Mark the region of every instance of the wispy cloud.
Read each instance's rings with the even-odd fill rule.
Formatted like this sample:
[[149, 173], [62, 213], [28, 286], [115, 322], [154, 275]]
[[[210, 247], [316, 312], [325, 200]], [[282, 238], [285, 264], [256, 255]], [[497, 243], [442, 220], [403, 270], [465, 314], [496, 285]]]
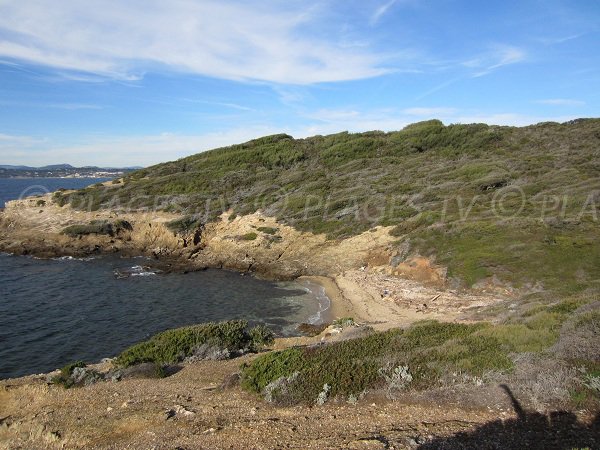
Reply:
[[580, 34], [567, 35], [569, 36], [551, 37], [539, 38], [538, 41], [546, 45], [551, 45], [560, 44], [573, 40], [577, 39], [585, 35], [585, 33], [578, 33]]
[[187, 135], [175, 133], [163, 133], [152, 135], [126, 136], [87, 136], [78, 143], [64, 144], [48, 139], [39, 139], [26, 136], [10, 136], [0, 134], [0, 153], [5, 164], [25, 164], [35, 166], [65, 162], [78, 166], [83, 165], [113, 166], [117, 167], [154, 164], [194, 154], [202, 151], [246, 141], [258, 137], [279, 132], [274, 128], [263, 126], [254, 127], [234, 128], [228, 130], [197, 135]]
[[584, 101], [573, 99], [555, 98], [553, 99], [546, 99], [535, 101], [535, 103], [546, 105], [559, 106], [571, 106], [569, 107], [578, 106], [583, 106], [586, 104]]
[[457, 108], [437, 107], [414, 107], [412, 108], [407, 108], [402, 110], [402, 113], [412, 116], [418, 116], [441, 117], [451, 115], [457, 112]]
[[12, 135], [0, 133], [0, 149], [2, 148], [6, 149], [10, 146], [16, 145], [23, 146], [30, 146], [41, 143], [46, 142], [46, 140], [30, 136]]
[[8, 101], [0, 100], [0, 105], [5, 106], [25, 107], [29, 108], [58, 109], [75, 111], [78, 110], [100, 110], [105, 108], [104, 106], [96, 104], [74, 103], [45, 103], [37, 102], [15, 101]]
[[456, 77], [443, 82], [429, 89], [416, 97], [416, 100], [422, 100], [422, 99], [431, 95], [463, 79], [463, 77]]
[[342, 46], [322, 33], [319, 37], [302, 31], [321, 20], [317, 13], [296, 2], [233, 2], [181, 0], [174, 2], [145, 1], [91, 0], [84, 4], [75, 0], [63, 0], [50, 5], [43, 0], [4, 3], [0, 23], [3, 38], [0, 42], [0, 58], [18, 61], [25, 61], [69, 71], [76, 71], [75, 76], [80, 78], [81, 73], [129, 81], [139, 79], [146, 70], [160, 68], [234, 80], [258, 80], [281, 83], [306, 84], [369, 78], [388, 73], [386, 56], [377, 53], [374, 49]]
[[226, 108], [249, 112], [251, 111], [255, 111], [255, 109], [242, 105], [236, 103], [215, 101], [204, 100], [191, 98], [183, 98], [179, 100], [181, 100], [188, 103], [192, 103], [209, 105]]
[[399, 1], [397, 0], [390, 0], [385, 3], [376, 8], [376, 9], [373, 13], [370, 18], [369, 23], [372, 26], [376, 25], [379, 20]]
[[522, 62], [526, 59], [526, 52], [522, 49], [511, 46], [497, 46], [494, 50], [487, 54], [464, 63], [465, 66], [474, 68], [475, 70], [471, 77], [475, 78], [487, 75], [502, 67]]

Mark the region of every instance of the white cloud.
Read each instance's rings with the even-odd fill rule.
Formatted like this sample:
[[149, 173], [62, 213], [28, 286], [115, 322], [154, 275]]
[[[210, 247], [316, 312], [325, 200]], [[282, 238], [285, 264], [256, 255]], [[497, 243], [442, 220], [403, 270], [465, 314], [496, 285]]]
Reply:
[[369, 22], [371, 26], [375, 25], [397, 2], [399, 0], [389, 0], [389, 1], [381, 5], [375, 10], [370, 19]]
[[577, 116], [571, 116], [567, 115], [563, 116], [534, 116], [517, 113], [467, 114], [458, 114], [448, 121], [444, 120], [445, 124], [452, 123], [461, 123], [465, 124], [476, 123], [485, 123], [489, 125], [523, 126], [545, 122], [557, 122], [561, 123], [578, 118]]
[[49, 139], [40, 139], [24, 136], [9, 136], [0, 134], [0, 152], [3, 164], [24, 164], [34, 166], [61, 163], [69, 163], [75, 166], [94, 165], [105, 167], [118, 167], [144, 165], [149, 165], [176, 159], [210, 149], [239, 143], [262, 136], [281, 132], [273, 128], [266, 126], [260, 127], [237, 128], [221, 132], [214, 132], [201, 135], [185, 135], [170, 133], [163, 133], [155, 135], [129, 136], [90, 136], [79, 143], [61, 145]]
[[7, 148], [10, 146], [16, 146], [27, 147], [44, 142], [45, 142], [45, 139], [41, 139], [30, 136], [9, 135], [0, 133], [0, 149]]
[[24, 2], [3, 2], [0, 29], [4, 38], [0, 43], [0, 57], [30, 62], [69, 71], [76, 71], [124, 80], [136, 80], [147, 70], [162, 66], [174, 70], [234, 80], [259, 80], [282, 83], [303, 84], [368, 78], [387, 73], [385, 57], [368, 48], [346, 47], [326, 37], [315, 38], [303, 32], [303, 27], [314, 26], [320, 17], [302, 4], [270, 1], [260, 2], [232, 2], [181, 0], [166, 2], [155, 0], [92, 0], [84, 2], [65, 0], [50, 3], [44, 0], [31, 0]]
[[580, 100], [572, 99], [568, 99], [556, 98], [554, 99], [545, 99], [536, 101], [535, 103], [547, 105], [558, 106], [584, 106], [585, 102]]
[[429, 119], [440, 119], [444, 124], [461, 123], [465, 124], [474, 123], [485, 123], [491, 125], [524, 126], [547, 121], [564, 122], [578, 117], [572, 115], [550, 116], [534, 116], [517, 113], [487, 113], [476, 111], [466, 111], [448, 107], [438, 108], [408, 108], [401, 110], [381, 109], [377, 110], [359, 111], [355, 109], [319, 110], [312, 114], [307, 116], [314, 123], [288, 133], [298, 137], [306, 137], [316, 134], [323, 134], [334, 133], [342, 131], [361, 132], [373, 130], [390, 131], [400, 130], [405, 126], [420, 120]]
[[502, 67], [522, 62], [526, 59], [526, 53], [523, 49], [511, 46], [501, 45], [503, 46], [497, 46], [487, 53], [476, 58], [463, 62], [464, 66], [471, 68], [475, 70], [472, 76], [474, 78], [486, 75]]
[[559, 37], [555, 37], [539, 38], [538, 41], [546, 45], [562, 44], [563, 43], [573, 40], [577, 39], [585, 35], [587, 33], [578, 33], [580, 34], [576, 34], [565, 36]]

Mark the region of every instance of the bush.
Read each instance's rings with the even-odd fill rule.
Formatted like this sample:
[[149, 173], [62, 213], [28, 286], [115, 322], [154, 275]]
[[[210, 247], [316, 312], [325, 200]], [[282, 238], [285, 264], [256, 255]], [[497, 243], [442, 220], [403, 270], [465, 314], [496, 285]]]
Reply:
[[258, 227], [257, 229], [258, 231], [266, 234], [273, 235], [277, 233], [278, 229], [279, 228], [269, 227]]
[[145, 341], [132, 346], [121, 353], [116, 359], [116, 364], [123, 367], [127, 367], [146, 362], [152, 362], [160, 365], [177, 363], [188, 357], [194, 356], [198, 349], [206, 343], [213, 349], [227, 350], [231, 354], [236, 354], [248, 351], [257, 351], [273, 342], [273, 333], [265, 327], [261, 325], [249, 330], [247, 321], [235, 320], [218, 323], [210, 323], [168, 330], [158, 334]]
[[333, 321], [332, 325], [336, 328], [341, 329], [347, 328], [355, 325], [355, 320], [351, 317], [342, 317], [344, 318], [339, 318]]
[[266, 346], [273, 345], [275, 336], [271, 329], [264, 325], [257, 325], [249, 331], [249, 335], [252, 345], [253, 350], [257, 351]]
[[68, 389], [74, 386], [74, 380], [72, 379], [73, 371], [77, 368], [85, 368], [86, 364], [82, 361], [77, 361], [66, 365], [60, 369], [60, 374], [52, 378], [52, 383], [63, 386], [64, 388]]
[[600, 361], [600, 304], [596, 301], [595, 309], [584, 311], [578, 314], [574, 315], [565, 322], [560, 331], [560, 338], [556, 344], [555, 349], [559, 355], [566, 359], [573, 360], [579, 360], [596, 362]]
[[106, 222], [101, 223], [91, 223], [87, 225], [79, 224], [81, 225], [72, 225], [67, 227], [63, 229], [61, 233], [70, 237], [76, 237], [93, 234], [106, 235], [113, 236], [115, 234], [111, 223]]
[[197, 218], [193, 216], [187, 216], [180, 219], [177, 219], [166, 223], [165, 226], [175, 234], [182, 234], [190, 232], [202, 228], [202, 222]]
[[114, 236], [125, 230], [128, 231], [134, 230], [132, 226], [127, 220], [118, 219], [112, 223], [104, 220], [95, 220], [86, 225], [82, 224], [74, 225], [69, 226], [63, 229], [61, 233], [70, 237], [76, 237], [93, 234]]
[[240, 240], [248, 241], [252, 241], [257, 239], [258, 235], [254, 232], [250, 232], [240, 236]]
[[323, 389], [324, 385], [328, 385], [327, 396], [331, 398], [355, 396], [368, 389], [388, 387], [392, 390], [410, 385], [416, 389], [424, 389], [438, 385], [442, 377], [449, 371], [462, 372], [479, 376], [490, 370], [509, 371], [514, 366], [500, 340], [490, 336], [477, 336], [477, 332], [489, 326], [484, 324], [468, 325], [426, 321], [415, 324], [405, 331], [397, 329], [373, 334], [368, 336], [322, 346], [299, 349], [293, 348], [260, 356], [250, 364], [242, 367], [242, 386], [247, 390], [264, 394], [266, 387], [275, 382], [278, 387], [282, 382], [285, 389], [268, 389], [271, 399], [283, 404], [304, 403], [314, 403]]

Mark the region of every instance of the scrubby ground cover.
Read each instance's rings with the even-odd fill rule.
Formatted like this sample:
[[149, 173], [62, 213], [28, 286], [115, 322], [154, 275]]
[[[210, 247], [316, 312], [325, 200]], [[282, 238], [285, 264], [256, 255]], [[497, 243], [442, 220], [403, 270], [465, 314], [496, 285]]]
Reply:
[[598, 293], [588, 293], [563, 300], [533, 296], [521, 305], [521, 309], [509, 314], [498, 324], [483, 322], [473, 324], [441, 323], [433, 321], [418, 322], [405, 330], [395, 329], [333, 344], [302, 348], [292, 348], [262, 355], [242, 368], [242, 384], [246, 389], [263, 395], [267, 400], [284, 404], [303, 403], [320, 403], [329, 398], [353, 402], [367, 391], [385, 391], [390, 398], [404, 391], [423, 390], [467, 382], [479, 385], [489, 382], [509, 382], [539, 405], [559, 403], [563, 406], [599, 405], [600, 360], [598, 356], [600, 322]]
[[[54, 200], [61, 204], [69, 203], [77, 208], [156, 209], [180, 213], [187, 218], [171, 225], [175, 232], [197, 222], [204, 223], [214, 220], [225, 210], [234, 209], [233, 217], [261, 210], [301, 230], [327, 234], [330, 239], [346, 238], [379, 225], [392, 225], [399, 244], [407, 243], [413, 252], [436, 257], [438, 262], [448, 267], [449, 276], [469, 286], [492, 275], [518, 286], [540, 283], [568, 294], [600, 280], [598, 210], [600, 195], [600, 119], [582, 119], [562, 124], [546, 123], [519, 128], [478, 124], [445, 126], [436, 120], [414, 124], [396, 132], [342, 133], [296, 140], [287, 135], [268, 136], [242, 144], [210, 151], [134, 172], [126, 176], [121, 184], [89, 187], [74, 193], [57, 193]], [[268, 234], [274, 230], [258, 230]]]
[[168, 330], [153, 336], [146, 341], [134, 345], [125, 350], [116, 358], [115, 363], [122, 367], [128, 367], [143, 363], [154, 363], [159, 365], [174, 364], [182, 361], [187, 358], [197, 356], [203, 357], [207, 351], [229, 356], [249, 352], [257, 351], [273, 342], [273, 333], [262, 324], [249, 329], [247, 321], [236, 320], [217, 323], [208, 323]]
[[[84, 209], [157, 209], [181, 214], [182, 218], [167, 225], [175, 234], [197, 229], [231, 209], [229, 220], [259, 210], [301, 230], [325, 234], [333, 240], [352, 236], [378, 226], [390, 226], [402, 255], [421, 254], [448, 268], [449, 279], [468, 288], [482, 281], [506, 283], [530, 293], [511, 303], [502, 303], [478, 313], [481, 324], [418, 323], [405, 330], [391, 330], [344, 342], [309, 348], [294, 348], [262, 355], [242, 369], [243, 387], [281, 403], [321, 403], [333, 398], [355, 401], [364, 391], [383, 390], [391, 396], [404, 390], [426, 390], [461, 380], [476, 383], [511, 380], [543, 404], [544, 399], [576, 405], [597, 404], [600, 372], [599, 335], [600, 232], [598, 210], [600, 202], [600, 119], [582, 119], [561, 124], [545, 123], [519, 128], [479, 124], [446, 126], [435, 120], [411, 125], [397, 132], [342, 133], [296, 140], [287, 135], [269, 136], [238, 145], [210, 151], [131, 173], [119, 184], [95, 186], [71, 193], [55, 193], [54, 201]], [[158, 336], [123, 353], [118, 360], [123, 365], [149, 361], [160, 364], [182, 360], [207, 345], [205, 331], [184, 329]], [[277, 237], [277, 227], [260, 227], [236, 239], [251, 242], [261, 236]], [[248, 332], [242, 331], [244, 344], [230, 343], [224, 347], [234, 351], [250, 344]], [[221, 334], [213, 323], [210, 334]]]

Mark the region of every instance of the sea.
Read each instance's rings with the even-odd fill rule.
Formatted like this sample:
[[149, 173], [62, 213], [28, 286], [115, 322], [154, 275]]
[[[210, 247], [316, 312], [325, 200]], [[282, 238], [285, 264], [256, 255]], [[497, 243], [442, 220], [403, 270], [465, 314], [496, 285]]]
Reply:
[[[0, 379], [47, 372], [77, 360], [93, 363], [107, 357], [113, 357], [129, 346], [167, 329], [206, 322], [239, 319], [247, 320], [251, 325], [264, 323], [280, 336], [297, 335], [296, 327], [301, 322], [320, 323], [328, 312], [330, 302], [321, 286], [304, 280], [300, 282], [276, 282], [261, 280], [246, 274], [214, 269], [185, 273], [163, 273], [146, 257], [124, 258], [115, 255], [85, 258], [66, 257], [50, 259], [0, 254]], [[12, 199], [53, 191], [60, 188], [79, 188], [105, 180], [95, 179], [0, 179], [0, 204]]]

